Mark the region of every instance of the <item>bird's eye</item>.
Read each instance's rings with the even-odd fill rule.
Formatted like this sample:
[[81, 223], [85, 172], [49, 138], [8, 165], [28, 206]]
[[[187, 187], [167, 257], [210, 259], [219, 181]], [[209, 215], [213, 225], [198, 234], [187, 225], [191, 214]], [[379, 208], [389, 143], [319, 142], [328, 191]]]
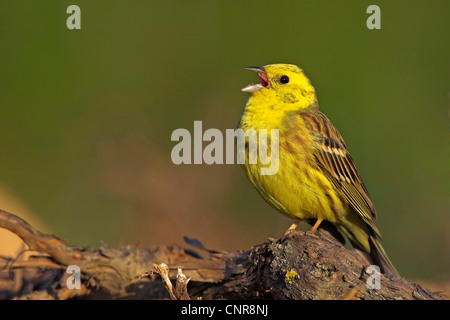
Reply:
[[283, 75], [282, 77], [281, 75], [280, 82], [280, 83], [285, 84], [289, 83], [289, 77], [285, 75]]

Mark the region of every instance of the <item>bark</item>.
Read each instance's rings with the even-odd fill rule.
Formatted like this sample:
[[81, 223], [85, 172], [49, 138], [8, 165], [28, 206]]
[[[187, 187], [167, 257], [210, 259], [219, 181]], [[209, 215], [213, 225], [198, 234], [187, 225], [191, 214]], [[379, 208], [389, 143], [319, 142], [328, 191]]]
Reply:
[[[370, 288], [366, 283], [374, 277], [368, 270], [366, 260], [353, 250], [348, 249], [325, 238], [299, 231], [292, 233], [283, 239], [269, 239], [247, 251], [228, 252], [205, 249], [198, 240], [185, 238], [188, 245], [192, 247], [154, 245], [147, 248], [129, 245], [118, 248], [101, 247], [96, 249], [71, 246], [54, 236], [41, 233], [17, 216], [0, 210], [0, 226], [17, 234], [34, 253], [26, 259], [0, 257], [0, 299], [198, 299], [352, 299], [375, 300], [399, 299], [406, 300], [434, 300], [443, 298], [420, 285], [397, 276], [379, 275], [379, 288]], [[66, 272], [69, 265], [78, 265], [80, 272], [80, 289], [69, 289], [75, 275]]]

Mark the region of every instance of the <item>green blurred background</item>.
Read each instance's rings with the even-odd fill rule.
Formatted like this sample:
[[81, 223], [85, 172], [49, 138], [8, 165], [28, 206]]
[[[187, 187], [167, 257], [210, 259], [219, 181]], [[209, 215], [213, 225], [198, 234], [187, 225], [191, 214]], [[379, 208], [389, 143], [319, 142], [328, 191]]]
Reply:
[[[384, 238], [383, 244], [402, 275], [409, 278], [443, 280], [449, 278], [450, 248], [448, 141], [450, 82], [449, 57], [450, 1], [299, 1], [285, 2], [263, 1], [86, 1], [55, 1], [8, 0], [0, 2], [0, 185], [6, 194], [12, 195], [44, 225], [46, 230], [68, 240], [70, 244], [99, 246], [103, 240], [112, 246], [142, 241], [144, 245], [182, 243], [184, 235], [200, 239], [207, 247], [226, 250], [246, 249], [271, 237], [279, 237], [292, 222], [268, 206], [255, 191], [238, 165], [173, 165], [170, 156], [172, 131], [179, 127], [193, 131], [193, 120], [203, 120], [203, 128], [235, 128], [248, 96], [238, 90], [256, 79], [256, 75], [244, 70], [245, 66], [284, 62], [302, 66], [318, 92], [319, 104], [343, 135], [379, 213], [378, 224]], [[76, 3], [81, 9], [81, 30], [68, 30], [66, 7]], [[366, 7], [376, 3], [381, 9], [381, 30], [368, 30]]]

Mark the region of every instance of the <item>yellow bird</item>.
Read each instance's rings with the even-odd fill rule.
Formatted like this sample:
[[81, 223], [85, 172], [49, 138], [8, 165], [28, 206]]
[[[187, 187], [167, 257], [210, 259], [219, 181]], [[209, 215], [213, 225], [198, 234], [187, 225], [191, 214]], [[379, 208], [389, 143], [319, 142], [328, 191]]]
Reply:
[[[261, 174], [260, 168], [268, 166], [259, 161], [253, 164], [248, 162], [248, 155], [243, 167], [249, 179], [263, 198], [276, 209], [295, 221], [285, 235], [295, 229], [301, 219], [313, 225], [310, 233], [315, 233], [320, 225], [320, 231], [338, 238], [342, 243], [343, 239], [336, 229], [346, 236], [353, 246], [370, 255], [371, 262], [379, 266], [382, 273], [399, 275], [379, 241], [381, 235], [375, 223], [376, 217], [376, 210], [343, 140], [338, 131], [326, 116], [320, 111], [315, 90], [302, 70], [295, 65], [283, 64], [274, 64], [261, 67], [251, 67], [245, 68], [259, 73], [260, 83], [247, 85], [242, 91], [251, 93], [238, 127], [245, 132], [251, 128], [257, 132], [261, 129], [268, 129], [266, 149], [271, 150], [271, 139], [278, 139], [278, 171], [274, 174]], [[272, 137], [270, 129], [278, 129], [278, 136]]]

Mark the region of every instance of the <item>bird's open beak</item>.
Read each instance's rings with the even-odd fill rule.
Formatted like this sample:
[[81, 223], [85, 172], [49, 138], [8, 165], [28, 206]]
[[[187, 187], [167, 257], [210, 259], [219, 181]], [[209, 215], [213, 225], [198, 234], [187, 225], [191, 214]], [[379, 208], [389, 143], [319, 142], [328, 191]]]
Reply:
[[264, 68], [265, 67], [255, 67], [251, 66], [253, 67], [247, 67], [244, 69], [257, 72], [260, 79], [260, 83], [256, 84], [251, 83], [247, 86], [241, 89], [242, 92], [254, 92], [264, 88], [270, 88], [270, 82], [268, 78], [267, 74]]

